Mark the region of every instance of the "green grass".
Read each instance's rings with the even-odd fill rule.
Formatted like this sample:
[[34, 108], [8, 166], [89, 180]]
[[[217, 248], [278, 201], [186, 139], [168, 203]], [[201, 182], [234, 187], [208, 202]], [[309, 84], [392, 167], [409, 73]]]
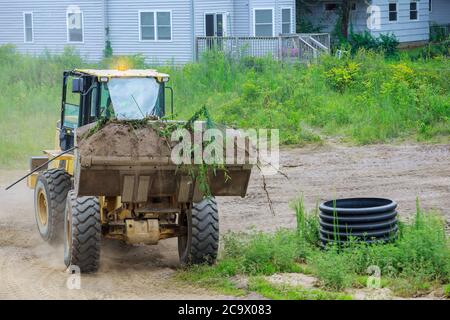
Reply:
[[43, 149], [55, 149], [56, 123], [60, 118], [62, 79], [63, 70], [86, 65], [77, 53], [67, 48], [63, 55], [57, 56], [47, 54], [37, 57], [18, 54], [12, 46], [0, 46], [0, 85], [1, 89], [0, 100], [0, 166], [17, 167], [23, 167], [27, 165], [31, 155], [41, 155]]
[[450, 299], [450, 284], [445, 284], [447, 285], [443, 286], [443, 293], [446, 298]]
[[292, 286], [280, 284], [273, 284], [262, 278], [256, 277], [249, 280], [249, 290], [257, 293], [267, 298], [275, 300], [351, 300], [352, 298], [350, 295], [337, 292], [332, 292], [319, 289], [306, 289], [299, 286]]
[[[450, 114], [450, 60], [442, 56], [426, 59], [412, 59], [405, 54], [394, 60], [386, 60], [382, 54], [362, 50], [352, 58], [337, 59], [333, 57], [325, 57], [319, 63], [311, 65], [295, 64], [283, 64], [264, 58], [249, 58], [234, 62], [219, 54], [209, 54], [199, 63], [189, 64], [183, 67], [166, 66], [159, 69], [171, 74], [171, 84], [175, 91], [175, 110], [179, 119], [186, 119], [203, 106], [207, 107], [214, 121], [242, 128], [280, 128], [280, 139], [283, 144], [317, 143], [330, 136], [338, 136], [349, 143], [366, 144], [408, 139], [449, 142], [450, 132], [449, 118]], [[108, 58], [97, 64], [87, 64], [74, 50], [67, 48], [61, 56], [46, 54], [34, 57], [18, 54], [12, 46], [0, 46], [0, 84], [2, 91], [0, 98], [0, 167], [25, 167], [29, 157], [55, 145], [55, 124], [59, 118], [62, 74], [62, 70], [77, 67], [113, 67], [120, 60], [125, 60], [130, 67], [140, 68], [147, 67], [142, 56]]]
[[[214, 289], [224, 293], [232, 293], [235, 288], [232, 279], [237, 275], [250, 278], [248, 289], [270, 298], [297, 299], [308, 299], [333, 298], [324, 293], [332, 293], [341, 292], [345, 289], [367, 287], [368, 267], [377, 266], [381, 272], [381, 286], [390, 288], [397, 296], [408, 297], [426, 294], [440, 287], [444, 287], [444, 295], [448, 293], [448, 285], [450, 277], [450, 243], [445, 231], [445, 223], [440, 216], [432, 212], [422, 212], [418, 206], [417, 213], [411, 224], [401, 224], [401, 231], [399, 237], [395, 242], [387, 244], [363, 244], [351, 243], [348, 247], [342, 248], [329, 247], [325, 250], [319, 248], [317, 236], [318, 232], [317, 209], [310, 213], [306, 213], [301, 198], [293, 203], [297, 216], [297, 229], [281, 229], [273, 233], [263, 233], [259, 232], [240, 234], [229, 234], [223, 238], [224, 247], [219, 260], [214, 266], [199, 266], [178, 271], [177, 278], [192, 284]], [[316, 277], [320, 281], [321, 290], [317, 291], [267, 283], [263, 276], [286, 272], [298, 272], [310, 274]], [[243, 291], [239, 289], [237, 294], [242, 295]]]
[[[192, 266], [189, 268], [179, 270], [175, 278], [177, 280], [197, 285], [198, 286], [214, 290], [226, 295], [230, 295], [241, 296], [245, 294], [245, 291], [236, 287], [230, 279], [231, 276], [236, 274], [234, 261], [223, 261], [213, 268], [205, 265], [200, 265]], [[231, 270], [227, 270], [228, 267], [233, 269]]]

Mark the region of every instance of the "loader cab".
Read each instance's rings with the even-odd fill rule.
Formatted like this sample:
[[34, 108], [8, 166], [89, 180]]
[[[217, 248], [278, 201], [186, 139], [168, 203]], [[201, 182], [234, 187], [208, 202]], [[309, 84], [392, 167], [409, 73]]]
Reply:
[[128, 70], [124, 71], [114, 70], [77, 70], [65, 71], [63, 75], [63, 86], [61, 108], [61, 118], [58, 124], [60, 150], [68, 150], [74, 146], [74, 131], [78, 127], [93, 123], [101, 119], [136, 120], [151, 116], [165, 117], [165, 89], [169, 76], [152, 70]]

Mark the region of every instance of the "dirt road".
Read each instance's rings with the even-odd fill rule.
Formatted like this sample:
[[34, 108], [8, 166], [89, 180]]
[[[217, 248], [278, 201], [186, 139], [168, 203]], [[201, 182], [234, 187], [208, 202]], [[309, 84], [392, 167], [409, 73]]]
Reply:
[[[422, 206], [427, 209], [438, 209], [450, 222], [450, 145], [422, 145], [394, 146], [378, 145], [366, 147], [327, 146], [314, 148], [286, 149], [281, 152], [282, 171], [288, 175], [289, 179], [279, 175], [267, 177], [267, 189], [274, 204], [275, 216], [270, 212], [259, 174], [255, 170], [250, 184], [247, 198], [221, 198], [219, 202], [222, 234], [228, 231], [243, 231], [253, 227], [259, 230], [274, 230], [279, 227], [294, 227], [295, 216], [288, 203], [303, 192], [307, 208], [313, 208], [317, 202], [335, 197], [366, 196], [380, 196], [395, 199], [399, 204], [401, 218], [406, 219], [414, 213], [416, 196], [420, 198]], [[196, 299], [227, 298], [213, 294], [205, 290], [181, 285], [171, 280], [178, 263], [176, 241], [168, 240], [152, 247], [132, 247], [105, 241], [103, 245], [100, 271], [96, 274], [83, 276], [80, 290], [68, 290], [66, 286], [67, 274], [62, 262], [62, 247], [51, 247], [42, 241], [36, 230], [33, 209], [33, 192], [22, 183], [10, 191], [3, 191], [7, 184], [22, 175], [24, 171], [0, 171], [0, 298], [57, 298], [63, 299], [80, 298], [101, 299], [105, 298]]]

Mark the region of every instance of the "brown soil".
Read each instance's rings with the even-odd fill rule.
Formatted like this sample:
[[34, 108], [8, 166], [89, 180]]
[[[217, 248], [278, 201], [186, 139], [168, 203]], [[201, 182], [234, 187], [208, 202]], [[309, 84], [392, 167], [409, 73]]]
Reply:
[[85, 130], [78, 130], [78, 149], [81, 155], [102, 156], [130, 156], [134, 157], [143, 156], [170, 156], [171, 151], [166, 139], [162, 138], [154, 128], [150, 126], [134, 128], [131, 124], [125, 123], [119, 123], [113, 122], [106, 125], [91, 135], [86, 134]]
[[416, 198], [419, 198], [421, 207], [426, 210], [434, 210], [443, 214], [449, 226], [450, 223], [450, 145], [374, 145], [361, 147], [328, 146], [288, 149], [282, 150], [280, 156], [281, 170], [288, 175], [288, 180], [280, 174], [266, 177], [267, 189], [273, 203], [275, 214], [272, 214], [268, 207], [261, 177], [255, 170], [250, 181], [246, 198], [228, 197], [220, 200], [222, 217], [221, 226], [229, 230], [245, 230], [253, 226], [260, 230], [273, 231], [280, 227], [295, 227], [295, 217], [289, 203], [294, 199], [303, 195], [307, 209], [313, 210], [318, 203], [335, 198], [356, 197], [385, 197], [395, 200], [398, 204], [398, 212], [402, 220], [409, 220], [416, 212]]
[[[133, 126], [132, 123], [121, 121], [114, 121], [106, 124], [92, 134], [88, 131], [94, 126], [91, 124], [77, 129], [78, 152], [83, 156], [91, 156], [144, 157], [170, 157], [172, 148], [177, 144], [171, 141], [171, 131], [176, 127], [170, 128], [166, 123], [159, 121], [151, 121], [144, 125], [142, 124]], [[223, 149], [223, 156], [226, 157], [226, 145], [224, 142]], [[238, 148], [236, 140], [234, 146]]]
[[[413, 145], [399, 146], [378, 145], [365, 147], [330, 146], [287, 149], [281, 152], [282, 171], [288, 175], [289, 180], [280, 175], [267, 177], [268, 190], [274, 204], [275, 216], [270, 212], [260, 176], [257, 171], [253, 173], [246, 198], [218, 198], [222, 234], [231, 231], [244, 231], [253, 228], [259, 230], [274, 230], [280, 227], [295, 227], [295, 217], [288, 204], [291, 200], [303, 193], [307, 208], [313, 208], [316, 202], [336, 197], [371, 196], [387, 197], [398, 201], [400, 218], [406, 220], [414, 214], [416, 197], [420, 197], [421, 205], [426, 209], [437, 209], [450, 221], [450, 145]], [[0, 269], [0, 299], [56, 298], [61, 299], [83, 298], [98, 299], [109, 298], [192, 299], [228, 298], [200, 289], [175, 282], [172, 276], [178, 266], [176, 239], [164, 240], [157, 246], [125, 246], [105, 240], [102, 247], [101, 268], [96, 275], [82, 275], [81, 290], [68, 290], [65, 284], [68, 277], [62, 261], [62, 247], [51, 247], [41, 240], [35, 227], [33, 203], [33, 192], [22, 183], [9, 191], [3, 188], [25, 172], [0, 170]]]

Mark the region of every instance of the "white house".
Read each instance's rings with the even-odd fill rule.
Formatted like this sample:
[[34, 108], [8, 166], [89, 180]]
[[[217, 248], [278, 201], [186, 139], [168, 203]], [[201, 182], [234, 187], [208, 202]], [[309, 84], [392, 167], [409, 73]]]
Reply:
[[15, 1], [0, 0], [0, 45], [10, 43], [15, 45], [20, 52], [38, 54], [46, 49], [58, 54], [68, 45], [76, 47], [84, 57], [93, 61], [101, 59], [106, 42], [110, 41], [114, 54], [121, 55], [143, 53], [148, 62], [182, 64], [193, 60], [195, 55], [195, 38], [201, 36], [275, 36], [281, 33], [295, 33], [295, 0], [132, 0], [128, 1], [118, 0], [19, 0]]
[[[430, 34], [430, 25], [435, 24], [450, 24], [450, 0], [354, 0], [352, 4], [350, 18], [350, 27], [353, 32], [358, 33], [367, 31], [376, 37], [382, 34], [394, 34], [401, 43], [419, 43], [428, 41]], [[322, 27], [322, 31], [329, 32], [333, 32], [338, 20], [338, 11], [341, 0], [319, 0], [317, 1], [307, 1], [304, 8], [300, 8], [306, 17], [313, 25]]]

